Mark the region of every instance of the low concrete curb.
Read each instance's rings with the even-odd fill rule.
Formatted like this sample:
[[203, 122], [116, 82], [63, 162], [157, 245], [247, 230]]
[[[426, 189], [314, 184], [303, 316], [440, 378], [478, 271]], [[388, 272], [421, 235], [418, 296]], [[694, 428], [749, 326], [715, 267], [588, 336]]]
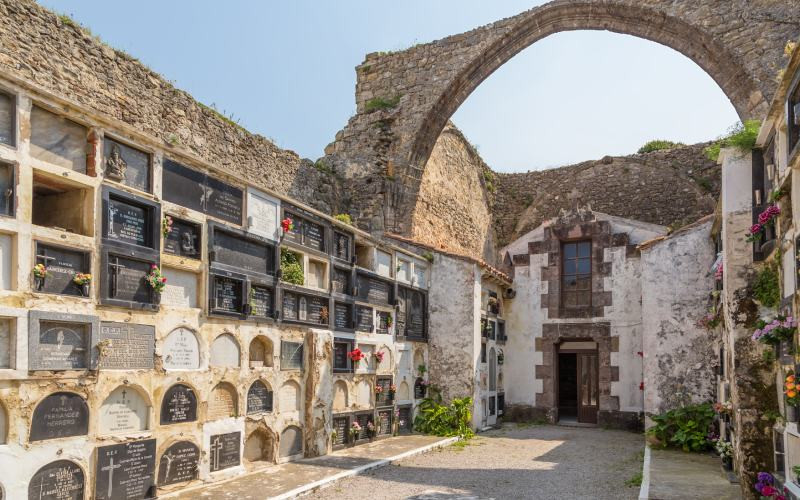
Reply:
[[271, 497], [267, 500], [280, 500], [291, 499], [329, 485], [341, 479], [360, 474], [366, 471], [382, 467], [403, 459], [449, 445], [459, 440], [458, 436], [443, 439], [434, 443], [418, 448], [410, 450], [394, 456], [368, 463], [350, 470], [344, 471], [317, 481], [310, 483], [304, 485], [277, 496]]
[[650, 446], [646, 444], [643, 463], [642, 478], [638, 500], [649, 500], [650, 474], [651, 451]]

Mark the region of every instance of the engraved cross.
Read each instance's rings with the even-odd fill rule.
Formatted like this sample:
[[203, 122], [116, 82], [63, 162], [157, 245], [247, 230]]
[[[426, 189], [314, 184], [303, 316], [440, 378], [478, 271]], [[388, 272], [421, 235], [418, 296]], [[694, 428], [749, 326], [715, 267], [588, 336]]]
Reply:
[[108, 471], [108, 492], [107, 496], [110, 500], [112, 498], [113, 482], [113, 471], [123, 466], [120, 464], [114, 464], [114, 459], [111, 457], [108, 465], [101, 468], [102, 472]]

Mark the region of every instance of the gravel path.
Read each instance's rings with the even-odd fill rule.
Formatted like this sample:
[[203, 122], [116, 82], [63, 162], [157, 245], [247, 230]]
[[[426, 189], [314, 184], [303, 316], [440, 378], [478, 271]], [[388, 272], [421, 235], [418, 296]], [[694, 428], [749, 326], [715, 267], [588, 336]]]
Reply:
[[376, 500], [381, 499], [562, 499], [637, 499], [638, 487], [626, 486], [625, 482], [641, 471], [644, 438], [639, 434], [593, 428], [574, 428], [558, 426], [534, 426], [507, 424], [501, 429], [483, 433], [463, 446], [457, 445], [411, 458], [361, 475], [345, 479], [309, 495], [316, 499]]

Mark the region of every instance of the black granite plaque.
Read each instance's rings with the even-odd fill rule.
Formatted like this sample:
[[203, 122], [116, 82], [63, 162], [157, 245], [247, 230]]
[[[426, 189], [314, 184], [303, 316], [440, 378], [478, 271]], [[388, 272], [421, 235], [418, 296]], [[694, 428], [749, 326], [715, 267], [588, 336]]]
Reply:
[[39, 403], [34, 411], [31, 424], [30, 442], [74, 436], [86, 435], [88, 433], [89, 413], [88, 406], [84, 398], [77, 394], [66, 392], [57, 392], [46, 397]]
[[166, 200], [199, 212], [205, 212], [205, 174], [188, 168], [180, 164], [168, 159], [164, 159], [163, 163], [162, 184], [163, 198]]
[[0, 215], [7, 215], [12, 216], [15, 211], [15, 170], [13, 165], [4, 162], [0, 162]]
[[296, 294], [288, 292], [283, 292], [282, 309], [282, 315], [283, 319], [288, 320], [298, 320], [298, 297]]
[[379, 425], [377, 430], [379, 435], [391, 435], [392, 431], [392, 410], [379, 410], [378, 413], [378, 419]]
[[191, 442], [187, 441], [179, 441], [168, 447], [159, 460], [158, 485], [163, 486], [190, 481], [198, 478], [198, 473], [200, 454], [199, 448]]
[[130, 202], [112, 197], [110, 197], [108, 203], [108, 234], [106, 235], [109, 239], [141, 246], [150, 246], [148, 239], [148, 233], [151, 223], [151, 212], [146, 208]]
[[411, 290], [407, 290], [407, 296], [406, 335], [410, 337], [423, 337], [425, 333], [425, 300], [424, 295], [420, 292]]
[[152, 299], [152, 289], [146, 281], [146, 277], [149, 273], [152, 265], [150, 262], [131, 259], [117, 255], [109, 254], [107, 271], [110, 277], [108, 281], [109, 287], [108, 293], [109, 298], [126, 301], [142, 303], [150, 303]]
[[379, 311], [377, 315], [378, 322], [376, 330], [378, 334], [389, 334], [390, 325], [389, 327], [391, 313], [387, 312]]
[[371, 332], [373, 328], [373, 309], [368, 307], [360, 306], [356, 306], [355, 317], [355, 329], [359, 331], [367, 332]]
[[222, 312], [237, 313], [241, 312], [242, 308], [244, 290], [243, 283], [241, 280], [220, 276], [214, 276], [214, 295], [215, 305], [214, 309]]
[[351, 292], [350, 280], [351, 282], [351, 273], [349, 269], [345, 269], [334, 267], [332, 275], [332, 292], [349, 295]]
[[247, 414], [263, 413], [272, 411], [273, 401], [273, 394], [267, 387], [265, 384], [259, 381], [255, 381], [250, 387], [247, 394]]
[[170, 216], [172, 221], [171, 231], [164, 237], [164, 252], [170, 254], [189, 258], [200, 259], [201, 237], [201, 229], [200, 225]]
[[176, 384], [169, 388], [166, 392], [162, 401], [160, 423], [161, 425], [197, 421], [197, 399], [193, 390], [188, 386], [181, 384]]
[[155, 327], [150, 325], [108, 322], [102, 322], [100, 329], [100, 341], [106, 340], [110, 341], [103, 349], [104, 353], [100, 361], [100, 369], [152, 369], [154, 365], [155, 333]]
[[89, 367], [89, 349], [91, 338], [91, 324], [62, 321], [54, 321], [44, 320], [39, 323], [38, 339], [34, 339], [37, 343], [32, 352], [32, 357], [30, 365], [31, 369], [40, 370], [61, 370], [84, 369]]
[[207, 177], [206, 182], [206, 212], [207, 214], [238, 225], [242, 223], [243, 199], [243, 192], [242, 190], [211, 177]]
[[328, 305], [329, 305], [328, 299], [315, 296], [309, 296], [307, 299], [307, 321], [312, 323], [325, 325], [329, 323]]
[[292, 213], [286, 212], [284, 214], [284, 218], [289, 218], [292, 222], [292, 227], [290, 231], [284, 233], [284, 238], [285, 240], [300, 244], [303, 244], [304, 219]]
[[273, 261], [274, 257], [274, 248], [269, 245], [224, 231], [215, 230], [213, 246], [214, 250], [214, 262], [231, 266], [238, 269], [265, 274], [270, 273], [274, 267]]
[[386, 281], [370, 276], [362, 274], [358, 274], [357, 282], [359, 299], [367, 302], [384, 305], [389, 305], [391, 297], [391, 285]]
[[155, 498], [156, 494], [155, 477], [155, 465], [156, 439], [150, 439], [105, 446], [97, 448], [97, 457], [95, 473], [95, 500], [134, 500]]
[[345, 261], [350, 262], [351, 258], [351, 237], [347, 234], [336, 231], [334, 234], [334, 255], [335, 257]]
[[339, 329], [349, 329], [353, 328], [352, 318], [353, 314], [353, 305], [344, 303], [334, 303], [334, 328]]
[[16, 140], [16, 135], [15, 131], [16, 125], [16, 98], [9, 94], [0, 91], [0, 143], [14, 147]]
[[348, 417], [333, 417], [332, 429], [337, 433], [333, 442], [334, 445], [344, 445], [348, 441], [349, 437], [349, 432]]
[[251, 288], [249, 300], [252, 307], [251, 315], [257, 317], [269, 317], [273, 314], [274, 294], [273, 289], [269, 287], [256, 285], [252, 285]]
[[214, 472], [220, 470], [231, 467], [238, 466], [240, 462], [241, 432], [237, 432], [210, 436], [210, 449], [209, 453], [210, 467], [210, 472]]
[[106, 137], [104, 141], [104, 167], [105, 177], [142, 191], [151, 191], [151, 163], [149, 154]]
[[90, 273], [88, 253], [49, 245], [45, 245], [37, 242], [36, 255], [36, 263], [44, 265], [47, 269], [47, 275], [45, 279], [37, 282], [37, 291], [43, 292], [78, 296], [82, 295], [82, 288], [74, 283], [73, 279], [77, 273]]
[[70, 460], [59, 460], [48, 464], [38, 470], [30, 480], [28, 490], [28, 500], [85, 500], [85, 476], [80, 466]]
[[304, 225], [305, 239], [305, 245], [320, 251], [325, 251], [324, 238], [324, 227], [318, 224], [306, 221]]

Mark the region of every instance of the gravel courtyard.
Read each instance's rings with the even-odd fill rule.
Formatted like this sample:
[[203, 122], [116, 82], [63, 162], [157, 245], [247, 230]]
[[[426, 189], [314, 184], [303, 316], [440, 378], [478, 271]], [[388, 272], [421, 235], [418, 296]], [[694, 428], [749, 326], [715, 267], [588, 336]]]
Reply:
[[638, 486], [626, 486], [625, 482], [641, 471], [644, 441], [640, 434], [591, 428], [507, 424], [501, 429], [483, 433], [463, 446], [457, 445], [404, 460], [396, 464], [337, 482], [326, 488], [309, 495], [316, 499], [482, 499], [515, 499], [520, 498], [543, 499], [634, 499], [638, 497]]

